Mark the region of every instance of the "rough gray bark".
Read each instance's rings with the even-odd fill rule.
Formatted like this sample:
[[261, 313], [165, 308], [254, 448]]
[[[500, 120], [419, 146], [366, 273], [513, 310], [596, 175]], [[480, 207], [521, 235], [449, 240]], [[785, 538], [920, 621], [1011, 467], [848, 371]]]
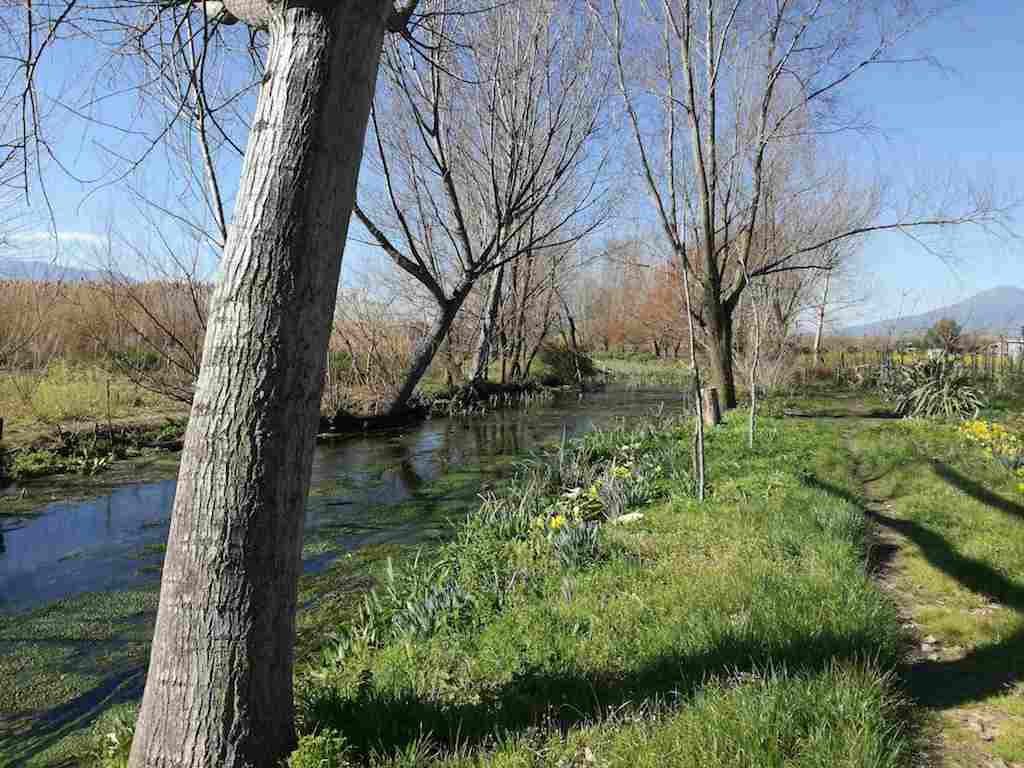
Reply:
[[723, 302], [719, 293], [713, 288], [706, 287], [704, 291], [705, 297], [704, 301], [705, 309], [708, 318], [706, 326], [711, 377], [721, 394], [723, 407], [727, 410], [735, 408], [737, 404], [736, 389], [733, 368], [733, 307], [731, 303]]
[[[343, 249], [390, 2], [386, 0], [345, 0], [335, 3], [273, 4], [266, 19], [270, 48], [222, 267], [223, 275], [213, 294], [202, 364], [186, 437], [165, 563], [147, 683], [131, 753], [130, 766], [276, 767], [294, 743], [292, 680], [297, 579], [301, 568], [301, 535], [328, 340]], [[240, 8], [238, 17], [256, 26]]]
[[494, 274], [490, 286], [484, 315], [481, 324], [472, 378], [472, 383], [477, 384], [483, 382], [486, 378], [492, 344], [497, 322], [501, 297], [504, 272], [504, 264]]

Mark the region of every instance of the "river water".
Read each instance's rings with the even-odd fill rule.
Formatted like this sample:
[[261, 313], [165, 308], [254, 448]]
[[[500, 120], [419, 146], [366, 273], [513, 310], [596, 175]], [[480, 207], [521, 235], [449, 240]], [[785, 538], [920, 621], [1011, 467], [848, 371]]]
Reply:
[[[580, 396], [572, 393], [527, 410], [507, 410], [469, 418], [434, 418], [406, 429], [325, 443], [317, 447], [305, 524], [304, 567], [307, 573], [317, 572], [338, 557], [368, 544], [408, 543], [431, 538], [443, 526], [448, 514], [457, 518], [483, 485], [510, 472], [511, 462], [543, 444], [625, 420], [634, 420], [660, 409], [677, 413], [685, 407], [680, 391], [667, 389], [612, 389]], [[0, 531], [0, 614], [14, 614], [86, 593], [142, 588], [158, 583], [176, 485], [174, 480], [126, 484], [105, 495], [85, 501], [51, 503], [36, 516], [8, 522]]]

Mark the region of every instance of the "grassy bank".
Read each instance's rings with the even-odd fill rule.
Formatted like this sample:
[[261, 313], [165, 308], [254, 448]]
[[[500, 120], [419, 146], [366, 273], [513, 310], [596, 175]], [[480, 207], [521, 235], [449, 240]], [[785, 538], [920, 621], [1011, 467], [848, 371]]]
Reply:
[[25, 445], [41, 436], [49, 434], [56, 424], [64, 425], [125, 420], [160, 419], [166, 415], [184, 415], [188, 408], [177, 402], [143, 389], [122, 376], [110, 373], [96, 366], [56, 363], [41, 371], [17, 372], [0, 372], [0, 414], [5, 420], [4, 441], [9, 448]]
[[[1000, 459], [1016, 449], [987, 451], [994, 441], [975, 437], [993, 430], [912, 421], [880, 425], [850, 425], [838, 430], [830, 452], [833, 458], [832, 491], [859, 505], [874, 522], [883, 545], [882, 578], [916, 637], [903, 674], [910, 694], [932, 715], [933, 748], [940, 753], [942, 764], [954, 768], [1024, 765], [1024, 484]], [[997, 423], [1006, 423], [1010, 435], [1024, 436], [1018, 413], [997, 415]]]
[[900, 656], [899, 616], [864, 570], [866, 523], [858, 507], [815, 483], [822, 426], [768, 422], [763, 447], [747, 452], [739, 419], [711, 436], [712, 501], [699, 507], [690, 499], [686, 429], [672, 424], [591, 435], [573, 450], [531, 468], [508, 495], [488, 500], [432, 563], [397, 568], [352, 624], [300, 676], [300, 722], [307, 735], [291, 764], [462, 765], [563, 765], [881, 766], [906, 764], [913, 745], [890, 676]]
[[[1022, 764], [1024, 608], [1024, 497], [1018, 477], [956, 425], [847, 418], [764, 420], [758, 447], [748, 450], [742, 413], [709, 435], [710, 500], [700, 506], [692, 500], [687, 426], [668, 419], [589, 435], [524, 465], [518, 478], [470, 512], [452, 541], [419, 557], [399, 548], [342, 564], [321, 583], [303, 582], [307, 595], [335, 594], [337, 602], [300, 616], [301, 644], [297, 714], [303, 739], [289, 763], [299, 766], [792, 766], [907, 766], [936, 750], [935, 763], [956, 767]], [[106, 766], [121, 765], [134, 710], [115, 706], [93, 727], [93, 744], [106, 745]], [[848, 415], [870, 415], [873, 404], [850, 400]], [[791, 404], [809, 412], [812, 401]]]
[[628, 386], [642, 387], [663, 386], [682, 388], [692, 384], [688, 361], [680, 359], [656, 359], [636, 357], [630, 358], [595, 355], [595, 366], [613, 381]]

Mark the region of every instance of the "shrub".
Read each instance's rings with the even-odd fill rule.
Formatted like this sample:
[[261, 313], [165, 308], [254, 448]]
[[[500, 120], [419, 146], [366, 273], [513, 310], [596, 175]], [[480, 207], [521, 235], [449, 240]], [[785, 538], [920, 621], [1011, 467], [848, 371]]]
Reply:
[[540, 360], [551, 370], [551, 378], [560, 383], [573, 382], [578, 381], [580, 377], [587, 378], [596, 375], [596, 369], [590, 356], [583, 352], [573, 350], [563, 345], [550, 343], [543, 346], [540, 351]]
[[899, 415], [907, 417], [955, 417], [963, 419], [975, 417], [984, 404], [979, 392], [971, 383], [970, 374], [960, 361], [951, 355], [942, 355], [934, 359], [924, 360], [918, 363], [894, 368], [891, 383], [885, 389], [893, 397], [896, 411]]
[[69, 469], [66, 459], [53, 452], [44, 450], [36, 451], [23, 451], [16, 454], [11, 465], [10, 474], [13, 480], [21, 480], [34, 478], [61, 473]]
[[182, 439], [185, 433], [187, 425], [186, 420], [176, 421], [171, 420], [157, 431], [154, 439], [158, 442], [167, 442]]
[[812, 381], [818, 382], [829, 381], [835, 378], [835, 370], [830, 366], [821, 364], [811, 367], [808, 371], [808, 378]]
[[113, 367], [117, 370], [132, 372], [153, 371], [159, 369], [161, 362], [161, 357], [159, 353], [151, 349], [141, 348], [131, 348], [126, 350], [111, 353], [110, 360]]
[[980, 445], [991, 456], [1010, 471], [1024, 479], [1024, 438], [1004, 425], [999, 423], [982, 420], [974, 420], [961, 425], [960, 433], [969, 440]]

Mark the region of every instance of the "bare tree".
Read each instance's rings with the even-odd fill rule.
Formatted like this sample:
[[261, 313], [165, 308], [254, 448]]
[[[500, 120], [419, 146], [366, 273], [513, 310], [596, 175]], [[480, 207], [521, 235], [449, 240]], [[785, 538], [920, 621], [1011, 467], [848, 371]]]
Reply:
[[511, 264], [507, 295], [502, 304], [501, 335], [503, 342], [501, 350], [501, 363], [502, 381], [521, 381], [528, 376], [534, 360], [547, 339], [559, 317], [559, 304], [565, 304], [563, 293], [574, 282], [585, 263], [571, 261], [576, 248], [551, 249], [543, 259], [519, 260]]
[[[607, 88], [591, 26], [578, 3], [531, 0], [498, 6], [492, 13], [458, 19], [442, 14], [424, 24], [425, 59], [404, 57], [393, 47], [386, 52], [387, 87], [377, 102], [373, 125], [383, 194], [374, 199], [368, 194], [356, 209], [357, 217], [384, 253], [429, 292], [435, 306], [434, 319], [418, 346], [405, 379], [392, 398], [391, 411], [403, 408], [433, 359], [461, 307], [479, 280], [511, 263], [578, 240], [603, 221], [604, 159], [596, 142], [601, 130]], [[464, 45], [450, 45], [456, 26]], [[495, 301], [500, 299], [501, 279], [495, 278]], [[484, 332], [490, 338], [494, 325], [487, 325]]]
[[[68, 1], [17, 4], [36, 42], [49, 45], [58, 35], [137, 40], [172, 16], [194, 23], [182, 45], [200, 35], [214, 50], [240, 21], [240, 35], [265, 42], [252, 47], [260, 92], [252, 117], [232, 221], [226, 228], [221, 273], [210, 304], [202, 362], [188, 426], [166, 556], [149, 672], [130, 760], [131, 766], [276, 766], [294, 743], [292, 695], [295, 615], [303, 516], [338, 277], [384, 36], [388, 30], [412, 36], [414, 1], [397, 11], [390, 0], [341, 0], [331, 3], [278, 3], [267, 0], [109, 4]], [[125, 13], [136, 14], [134, 28], [123, 22]], [[202, 73], [201, 58], [191, 74]]]
[[105, 364], [143, 388], [185, 403], [191, 402], [199, 370], [213, 280], [203, 266], [202, 252], [208, 248], [206, 242], [194, 242], [192, 253], [184, 252], [180, 241], [168, 239], [159, 222], [151, 222], [150, 231], [156, 235], [152, 241], [141, 242], [110, 230], [104, 244], [95, 248], [90, 260], [102, 269], [103, 279], [96, 283], [95, 296], [85, 298], [93, 302], [99, 297], [119, 334], [95, 333], [97, 350], [102, 350]]
[[[967, 195], [959, 210], [916, 210], [803, 242], [797, 247], [754, 259], [766, 250], [758, 246], [769, 178], [795, 144], [865, 127], [863, 117], [843, 110], [841, 96], [859, 72], [870, 66], [908, 61], [899, 54], [900, 45], [931, 13], [917, 3], [862, 2], [858, 0], [643, 0], [640, 11], [626, 9], [622, 0], [612, 0], [607, 35], [617, 60], [621, 93], [632, 127], [644, 180], [673, 251], [693, 254], [684, 262], [703, 293], [697, 320], [707, 336], [712, 374], [728, 408], [736, 405], [733, 359], [733, 316], [749, 279], [808, 267], [801, 258], [837, 241], [875, 231], [998, 221], [996, 205], [985, 195]], [[680, 209], [687, 208], [690, 231], [680, 228]]]
[[296, 596], [305, 498], [308, 489], [325, 362], [342, 255], [383, 38], [394, 12], [390, 0], [350, 0], [329, 5], [280, 5], [262, 0], [227, 1], [216, 23], [238, 20], [270, 38], [263, 79], [217, 285], [212, 296], [202, 363], [187, 431], [164, 569], [149, 672], [131, 755], [131, 765], [275, 765], [294, 743], [292, 692]]

